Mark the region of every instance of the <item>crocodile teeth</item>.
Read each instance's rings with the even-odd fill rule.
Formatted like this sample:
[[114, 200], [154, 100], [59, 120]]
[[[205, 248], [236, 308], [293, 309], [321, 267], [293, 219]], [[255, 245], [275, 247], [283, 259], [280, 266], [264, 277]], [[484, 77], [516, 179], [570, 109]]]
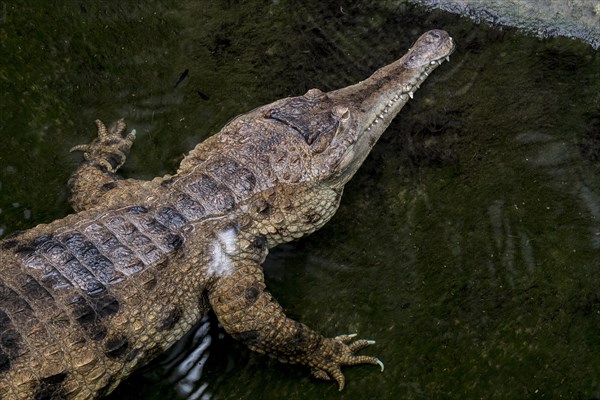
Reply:
[[414, 95], [412, 91], [411, 92], [410, 90], [408, 94], [411, 99], [415, 98], [414, 97]]
[[445, 60], [449, 62], [450, 61], [450, 57], [448, 56], [446, 56]]
[[430, 64], [432, 65], [434, 65], [438, 62], [436, 61], [431, 61]]

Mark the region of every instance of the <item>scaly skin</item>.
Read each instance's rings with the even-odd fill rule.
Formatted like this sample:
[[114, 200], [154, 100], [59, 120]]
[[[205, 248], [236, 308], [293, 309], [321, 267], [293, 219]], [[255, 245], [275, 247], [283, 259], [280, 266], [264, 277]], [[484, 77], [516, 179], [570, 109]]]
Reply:
[[303, 96], [280, 100], [235, 118], [218, 133], [197, 146], [185, 158], [176, 174], [148, 181], [124, 180], [115, 173], [124, 162], [135, 137], [134, 132], [125, 135], [125, 123], [121, 120], [110, 130], [97, 120], [98, 136], [92, 144], [73, 148], [84, 152], [85, 160], [69, 181], [70, 200], [77, 214], [0, 240], [0, 399], [90, 399], [105, 396], [135, 368], [171, 346], [211, 307], [226, 331], [252, 349], [284, 361], [308, 366], [317, 378], [337, 380], [340, 390], [345, 386], [341, 366], [360, 364], [384, 365], [375, 357], [354, 354], [373, 342], [347, 335], [329, 339], [288, 317], [265, 288], [261, 265], [269, 248], [313, 232], [329, 220], [337, 209], [344, 184], [353, 176], [375, 142], [425, 77], [452, 52], [453, 44], [446, 32], [436, 30], [424, 34], [403, 58], [377, 71], [364, 82], [325, 94], [313, 88]]

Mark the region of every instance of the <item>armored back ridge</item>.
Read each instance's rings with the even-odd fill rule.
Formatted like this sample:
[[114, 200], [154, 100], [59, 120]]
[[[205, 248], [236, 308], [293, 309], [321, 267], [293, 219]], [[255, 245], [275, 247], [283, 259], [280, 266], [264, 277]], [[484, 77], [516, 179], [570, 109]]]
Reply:
[[312, 88], [304, 96], [282, 99], [235, 118], [218, 133], [195, 147], [183, 160], [176, 174], [148, 181], [121, 179], [116, 173], [126, 157], [135, 138], [135, 131], [125, 135], [125, 123], [121, 120], [110, 130], [97, 120], [98, 136], [91, 144], [74, 147], [86, 158], [69, 180], [69, 197], [76, 214], [0, 240], [0, 399], [93, 399], [108, 394], [134, 369], [166, 349], [187, 332], [210, 307], [228, 333], [252, 349], [288, 362], [306, 365], [317, 378], [337, 380], [340, 390], [344, 387], [343, 365], [370, 364], [384, 366], [377, 358], [354, 353], [373, 342], [355, 339], [353, 334], [327, 339], [303, 324], [287, 318], [279, 305], [265, 289], [261, 265], [270, 247], [312, 233], [330, 219], [338, 207], [344, 184], [350, 179], [384, 130], [428, 74], [453, 52], [454, 44], [446, 32], [437, 30], [425, 33], [401, 59], [379, 70], [363, 82], [327, 94]]

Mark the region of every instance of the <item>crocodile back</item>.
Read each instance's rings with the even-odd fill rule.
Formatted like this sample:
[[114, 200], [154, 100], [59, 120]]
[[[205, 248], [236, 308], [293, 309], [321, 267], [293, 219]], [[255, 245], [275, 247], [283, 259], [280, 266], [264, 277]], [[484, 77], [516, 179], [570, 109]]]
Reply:
[[0, 398], [62, 398], [85, 399], [99, 397], [109, 392], [137, 366], [165, 350], [179, 338], [207, 311], [206, 292], [213, 277], [207, 271], [211, 263], [220, 232], [239, 227], [240, 206], [247, 203], [264, 185], [255, 172], [224, 154], [219, 154], [188, 173], [151, 182], [135, 196], [126, 195], [122, 204], [112, 202], [110, 208], [99, 207], [15, 235], [0, 242]]
[[[200, 289], [208, 284], [201, 273], [188, 273], [192, 266], [184, 259], [185, 233], [191, 226], [184, 217], [178, 217], [174, 208], [136, 205], [119, 209], [80, 213], [48, 225], [43, 225], [0, 242], [0, 398], [93, 398], [107, 393], [137, 365], [161, 352], [186, 332], [206, 309]], [[198, 254], [204, 249], [196, 248]]]
[[323, 224], [336, 210], [340, 193], [331, 192], [331, 200], [312, 195], [305, 198], [298, 195], [303, 180], [310, 176], [310, 156], [302, 138], [290, 129], [268, 119], [229, 125], [219, 134], [202, 143], [185, 158], [177, 174], [111, 192], [106, 204], [18, 234], [0, 241], [0, 398], [89, 399], [106, 395], [136, 367], [163, 351], [183, 335], [207, 310], [206, 294], [219, 275], [228, 253], [237, 251], [236, 246], [243, 247], [246, 255], [254, 253], [258, 263], [266, 254], [267, 246], [297, 238]]

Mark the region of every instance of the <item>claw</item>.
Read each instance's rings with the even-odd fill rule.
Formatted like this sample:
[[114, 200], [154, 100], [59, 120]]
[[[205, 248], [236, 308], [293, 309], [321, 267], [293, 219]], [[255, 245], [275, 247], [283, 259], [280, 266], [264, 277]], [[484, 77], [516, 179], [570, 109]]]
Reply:
[[136, 131], [134, 128], [126, 137], [126, 139], [132, 142], [135, 140], [136, 136]]
[[353, 353], [374, 343], [374, 341], [364, 340], [356, 340], [358, 341], [348, 344], [349, 350]]
[[330, 376], [324, 371], [321, 369], [313, 368], [311, 371], [311, 372], [315, 378], [329, 381], [330, 380], [331, 380]]
[[331, 339], [325, 339], [320, 349], [314, 353], [308, 363], [312, 367], [311, 371], [315, 377], [328, 380], [333, 379], [338, 383], [340, 392], [345, 387], [345, 378], [341, 371], [342, 366], [356, 365], [365, 364], [378, 365], [383, 372], [385, 366], [378, 358], [364, 355], [357, 355], [354, 353], [376, 342], [373, 340], [361, 340], [351, 341], [358, 335], [354, 334], [344, 334]]
[[[81, 151], [88, 154], [103, 147], [107, 141], [111, 141], [115, 139], [110, 136], [118, 136], [119, 139], [126, 142], [127, 149], [130, 148], [136, 137], [136, 129], [132, 129], [123, 139], [122, 134], [126, 128], [126, 124], [123, 118], [120, 118], [116, 123], [109, 131], [104, 123], [100, 120], [95, 120], [97, 128], [97, 139], [91, 144], [86, 144], [74, 146], [69, 150], [72, 152], [77, 151]], [[120, 150], [119, 155], [124, 159], [126, 155]]]
[[102, 139], [105, 138], [109, 137], [109, 133], [105, 125], [101, 120], [97, 119], [95, 121], [97, 128], [98, 131], [97, 136]]
[[336, 381], [338, 383], [339, 391], [342, 391], [345, 385], [345, 378], [341, 371], [339, 367], [334, 368], [330, 373]]
[[92, 150], [92, 146], [84, 144], [80, 145], [77, 145], [73, 147], [68, 151], [73, 152], [80, 151], [83, 152], [89, 152]]
[[114, 129], [113, 133], [119, 135], [126, 130], [126, 124], [124, 118], [120, 118], [117, 122]]
[[357, 336], [357, 333], [352, 333], [354, 334], [348, 334], [340, 335], [335, 337], [334, 340], [340, 341], [343, 343], [347, 343]]

